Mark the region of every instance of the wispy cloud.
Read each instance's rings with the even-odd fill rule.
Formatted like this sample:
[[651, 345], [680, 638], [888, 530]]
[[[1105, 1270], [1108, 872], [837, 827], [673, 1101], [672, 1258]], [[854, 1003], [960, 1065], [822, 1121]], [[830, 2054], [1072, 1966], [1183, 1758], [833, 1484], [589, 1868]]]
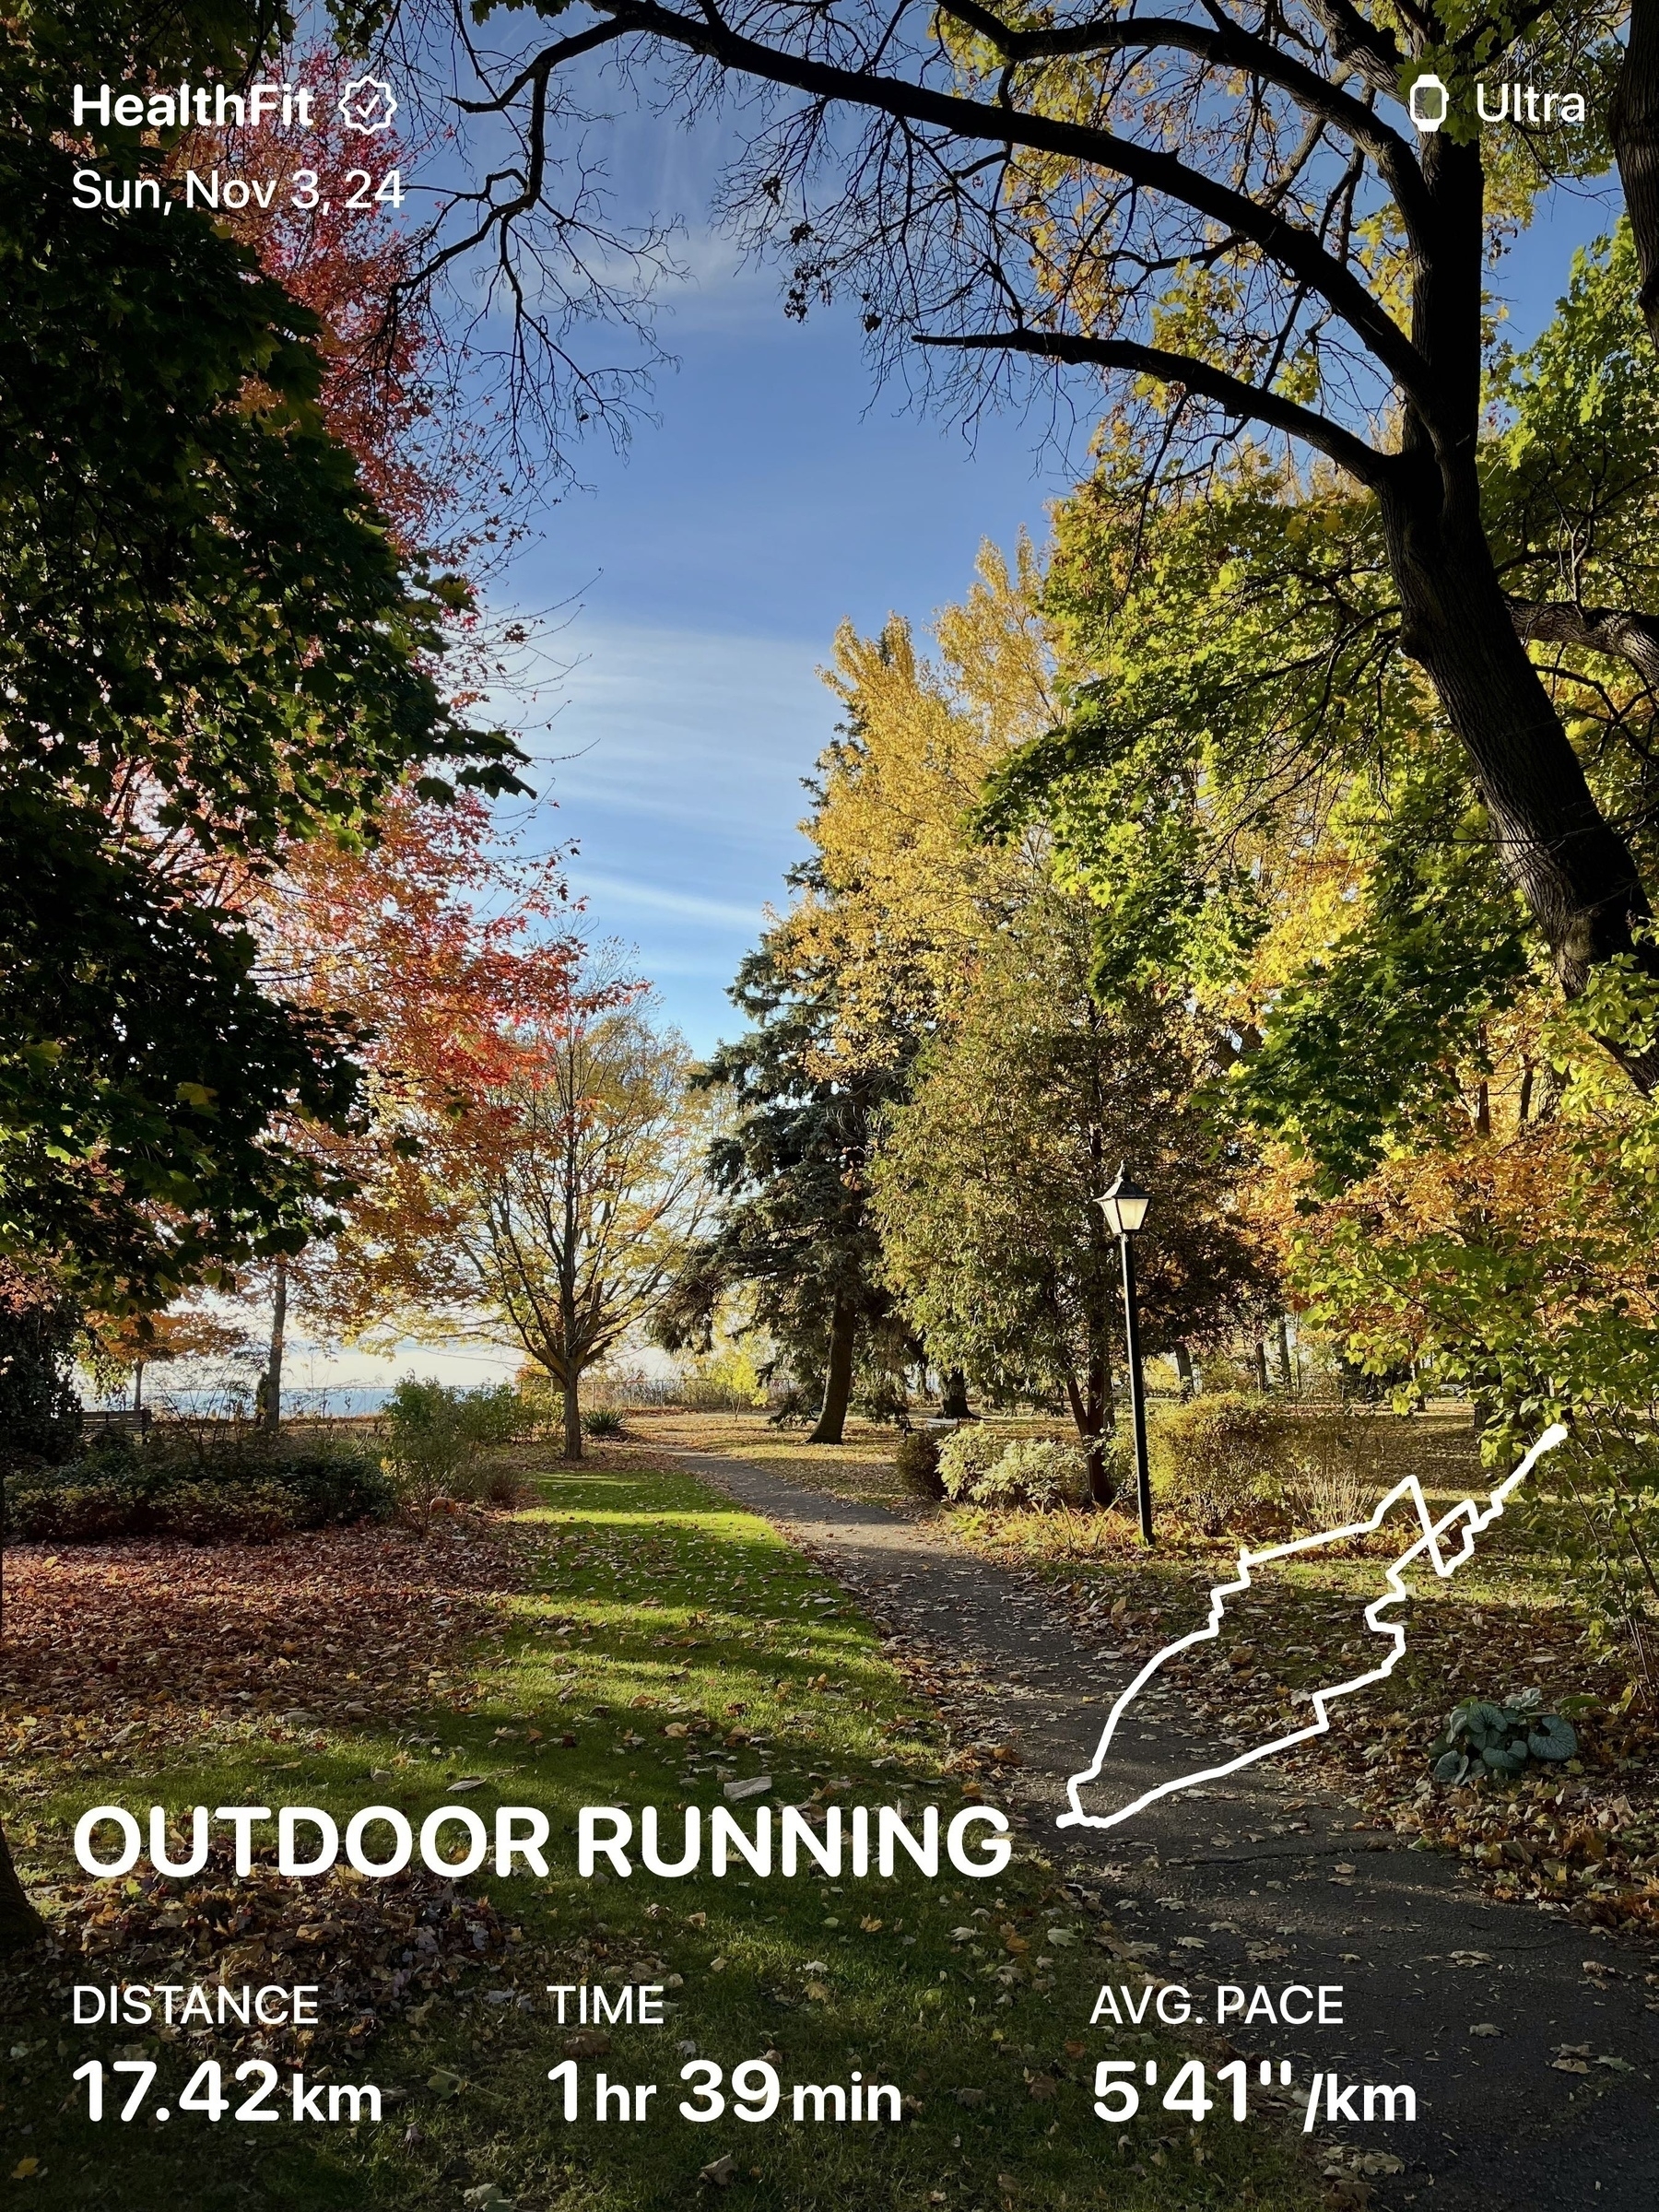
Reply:
[[746, 905], [609, 874], [583, 869], [578, 865], [574, 871], [577, 888], [606, 909], [661, 913], [751, 931], [761, 920], [760, 904]]
[[835, 705], [816, 677], [821, 651], [806, 641], [604, 620], [583, 609], [563, 640], [579, 662], [562, 685], [563, 706], [541, 744], [547, 769], [536, 780], [558, 803], [549, 834], [575, 844], [567, 870], [571, 890], [586, 901], [579, 926], [590, 935], [618, 935], [638, 946], [640, 972], [668, 986], [673, 1017], [700, 1050], [733, 1025], [725, 991], [746, 949], [757, 941], [768, 905], [786, 903], [785, 872], [804, 849], [796, 826], [807, 806], [801, 784], [834, 726]]

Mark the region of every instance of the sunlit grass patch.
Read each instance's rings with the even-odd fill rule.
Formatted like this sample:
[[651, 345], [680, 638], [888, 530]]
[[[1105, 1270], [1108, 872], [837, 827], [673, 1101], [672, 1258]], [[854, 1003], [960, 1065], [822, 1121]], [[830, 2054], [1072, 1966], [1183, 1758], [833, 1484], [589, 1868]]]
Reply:
[[[73, 2065], [121, 2041], [39, 2013], [27, 2034], [35, 2204], [173, 2206], [187, 2171], [193, 2206], [454, 2206], [490, 2186], [516, 2206], [621, 2212], [698, 2201], [702, 2170], [733, 2159], [732, 2201], [796, 2212], [933, 2206], [1293, 2206], [1315, 2201], [1293, 2149], [1267, 2129], [1215, 2117], [1194, 2136], [1159, 2112], [1124, 2132], [1092, 2115], [1093, 2064], [1116, 2051], [1116, 2032], [1088, 2025], [1099, 1982], [1124, 1977], [1123, 1959], [1097, 1947], [1102, 1905], [1031, 1853], [993, 1880], [900, 1872], [759, 1877], [738, 1859], [717, 1879], [705, 1852], [685, 1878], [576, 1873], [573, 1842], [581, 1806], [658, 1807], [671, 1858], [688, 1806], [729, 1809], [752, 1835], [757, 1806], [900, 1806], [916, 1831], [929, 1804], [948, 1818], [971, 1801], [943, 1768], [940, 1734], [843, 1594], [762, 1523], [683, 1475], [599, 1467], [559, 1471], [519, 1523], [521, 1571], [499, 1598], [481, 1671], [446, 1704], [387, 1726], [370, 1714], [293, 1737], [257, 1724], [234, 1741], [180, 1734], [166, 1758], [103, 1768], [96, 1790], [133, 1805], [304, 1801], [344, 1816], [367, 1801], [396, 1806], [414, 1822], [441, 1804], [539, 1806], [552, 1822], [549, 1879], [475, 1877], [460, 1886], [484, 1939], [450, 1946], [414, 1996], [351, 2051], [328, 2054], [336, 2077], [378, 2083], [388, 2101], [379, 2128], [252, 2131], [227, 2121], [91, 2130], [65, 2101]], [[682, 2120], [686, 2065], [747, 2062], [771, 2066], [783, 2088], [779, 2112], [762, 2123]], [[547, 1986], [660, 1989], [663, 2026], [607, 2022], [604, 2051], [578, 2042], [579, 2022], [559, 2023]], [[852, 2088], [854, 2073], [905, 2098], [903, 2124], [793, 2119], [793, 2086]], [[68, 1764], [41, 1780], [32, 1822], [59, 1833], [88, 1799], [87, 1776]], [[614, 2083], [658, 2085], [642, 2121], [594, 2118], [598, 2072]], [[214, 1971], [228, 1941], [206, 1912], [173, 1975]], [[550, 2072], [576, 2055], [582, 2116], [567, 2124]], [[367, 1979], [407, 1971], [399, 1936], [359, 1964]], [[331, 1937], [272, 1959], [290, 1978], [300, 1957], [332, 1970]], [[141, 2038], [173, 2088], [177, 2047]]]

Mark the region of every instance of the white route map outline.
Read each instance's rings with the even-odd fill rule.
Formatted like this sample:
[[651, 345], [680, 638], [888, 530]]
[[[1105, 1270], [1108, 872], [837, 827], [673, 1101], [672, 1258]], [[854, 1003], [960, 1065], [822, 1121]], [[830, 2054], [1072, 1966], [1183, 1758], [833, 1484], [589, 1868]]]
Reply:
[[[1055, 1825], [1108, 1829], [1124, 1822], [1166, 1795], [1226, 1777], [1247, 1765], [1329, 1731], [1328, 1701], [1386, 1679], [1407, 1647], [1404, 1625], [1376, 1618], [1383, 1609], [1408, 1601], [1410, 1594], [1400, 1579], [1402, 1571], [1426, 1550], [1438, 1575], [1445, 1580], [1472, 1555], [1474, 1538], [1502, 1513], [1506, 1500], [1543, 1454], [1568, 1439], [1568, 1429], [1556, 1422], [1540, 1436], [1511, 1475], [1493, 1490], [1484, 1510], [1471, 1498], [1463, 1499], [1437, 1522], [1431, 1522], [1426, 1499], [1416, 1476], [1409, 1476], [1382, 1498], [1369, 1519], [1256, 1552], [1240, 1550], [1238, 1580], [1211, 1586], [1209, 1623], [1158, 1651], [1116, 1700], [1108, 1717], [1090, 1767], [1068, 1779], [1067, 1789], [1073, 1810], [1059, 1817]], [[1392, 1589], [1365, 1609], [1367, 1628], [1394, 1639], [1394, 1650], [1381, 1666], [1312, 1695], [1317, 1717], [1312, 1724], [1242, 1753], [1223, 1764], [1166, 1781], [1107, 1817], [1084, 1812], [1078, 1792], [1100, 1776], [1118, 1723], [1144, 1686], [1168, 1658], [1218, 1634], [1228, 1597], [1252, 1588], [1251, 1570], [1319, 1546], [1376, 1532], [1393, 1506], [1404, 1497], [1413, 1500], [1422, 1533], [1384, 1571]], [[1462, 1547], [1453, 1557], [1442, 1552], [1440, 1540], [1460, 1520], [1465, 1524]]]

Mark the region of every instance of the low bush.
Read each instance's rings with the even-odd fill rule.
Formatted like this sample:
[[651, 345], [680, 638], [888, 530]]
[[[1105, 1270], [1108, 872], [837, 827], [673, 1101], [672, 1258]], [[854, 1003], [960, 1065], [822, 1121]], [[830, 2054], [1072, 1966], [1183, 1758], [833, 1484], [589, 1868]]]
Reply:
[[905, 1489], [912, 1496], [929, 1501], [940, 1500], [947, 1495], [940, 1470], [941, 1451], [936, 1438], [926, 1431], [915, 1430], [900, 1436], [894, 1456], [895, 1470]]
[[194, 1542], [265, 1541], [300, 1529], [388, 1519], [395, 1509], [395, 1493], [377, 1463], [359, 1452], [282, 1448], [280, 1439], [266, 1444], [254, 1432], [238, 1431], [215, 1449], [184, 1449], [165, 1434], [141, 1443], [124, 1437], [112, 1439], [66, 1465], [14, 1477], [6, 1484], [0, 1530], [8, 1541], [94, 1542], [133, 1537], [174, 1536]]
[[994, 1508], [1030, 1508], [1047, 1511], [1065, 1502], [1083, 1503], [1088, 1498], [1087, 1461], [1083, 1451], [1074, 1443], [1034, 1437], [1008, 1440], [976, 1424], [959, 1427], [947, 1440], [937, 1455], [937, 1489], [929, 1494]]
[[591, 1438], [614, 1438], [622, 1436], [626, 1433], [621, 1415], [618, 1410], [608, 1407], [597, 1407], [582, 1416], [582, 1425], [584, 1435]]
[[511, 1503], [520, 1488], [516, 1475], [483, 1461], [484, 1453], [516, 1442], [540, 1428], [544, 1411], [538, 1404], [506, 1383], [469, 1392], [406, 1376], [393, 1393], [382, 1411], [386, 1468], [402, 1500], [418, 1514], [427, 1511], [436, 1497]]
[[1020, 1506], [1046, 1512], [1065, 1503], [1082, 1503], [1088, 1497], [1087, 1465], [1082, 1451], [1071, 1443], [1027, 1437], [1008, 1444], [971, 1492], [973, 1501], [988, 1505]]
[[1249, 1507], [1271, 1497], [1280, 1478], [1291, 1417], [1269, 1401], [1232, 1393], [1202, 1395], [1161, 1413], [1150, 1438], [1155, 1468], [1174, 1504], [1206, 1535], [1218, 1535]]
[[765, 1404], [764, 1394], [757, 1388], [712, 1376], [692, 1375], [678, 1387], [676, 1402], [686, 1410], [693, 1412], [733, 1412], [755, 1409]]
[[955, 1500], [971, 1500], [977, 1493], [978, 1488], [1001, 1456], [1005, 1446], [1003, 1441], [976, 1423], [960, 1426], [948, 1436], [940, 1451], [938, 1467], [944, 1496]]
[[1387, 1484], [1382, 1433], [1373, 1416], [1336, 1406], [1287, 1420], [1279, 1447], [1286, 1500], [1298, 1529], [1325, 1531], [1352, 1525], [1367, 1517]]

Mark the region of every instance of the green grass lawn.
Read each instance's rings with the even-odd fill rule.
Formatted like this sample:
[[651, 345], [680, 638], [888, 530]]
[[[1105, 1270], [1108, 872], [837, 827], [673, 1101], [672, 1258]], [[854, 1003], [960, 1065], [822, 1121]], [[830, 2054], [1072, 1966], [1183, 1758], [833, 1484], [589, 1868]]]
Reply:
[[[1093, 2065], [1105, 2056], [1157, 2057], [1167, 2084], [1177, 2044], [1088, 2025], [1100, 1983], [1140, 1979], [1098, 1944], [1103, 1910], [1028, 1850], [997, 1879], [799, 1876], [700, 1875], [577, 1877], [573, 1835], [580, 1806], [659, 1806], [673, 1859], [684, 1805], [724, 1806], [727, 1783], [767, 1773], [771, 1791], [735, 1809], [822, 1800], [960, 1810], [964, 1794], [870, 1626], [764, 1524], [681, 1474], [600, 1466], [544, 1477], [541, 1504], [517, 1520], [524, 1563], [470, 1694], [423, 1719], [321, 1728], [297, 1743], [269, 1725], [182, 1735], [163, 1765], [100, 1761], [95, 1783], [66, 1761], [26, 1808], [31, 1835], [63, 1837], [88, 1802], [315, 1804], [343, 1818], [365, 1802], [396, 1805], [415, 1821], [440, 1803], [538, 1805], [553, 1821], [548, 1880], [471, 1878], [448, 1894], [352, 1880], [287, 1886], [314, 1915], [252, 1979], [308, 1979], [296, 1960], [321, 1958], [325, 1983], [356, 1941], [358, 1983], [386, 1989], [404, 1960], [427, 1967], [421, 1996], [363, 2043], [343, 2036], [273, 2055], [333, 2083], [374, 2081], [388, 2100], [382, 2124], [257, 2127], [177, 2112], [177, 2094], [192, 2067], [227, 2050], [217, 2031], [166, 2043], [138, 2030], [75, 2029], [41, 1976], [9, 1985], [0, 2176], [19, 2206], [158, 2207], [513, 2205], [615, 2212], [705, 2203], [841, 2212], [930, 2206], [1300, 2207], [1319, 2198], [1291, 2138], [1269, 2123], [1233, 2124], [1223, 2097], [1202, 2127], [1157, 2105], [1124, 2128], [1093, 2117]], [[238, 1887], [206, 1879], [169, 1886], [187, 1958], [133, 1978], [185, 1982], [217, 1960], [236, 1982]], [[89, 2056], [154, 2060], [174, 2118], [88, 2125], [73, 2069]], [[783, 2087], [779, 2112], [764, 2122], [682, 2120], [687, 2065], [769, 2065]], [[609, 2049], [584, 2050], [574, 2020], [559, 2027], [547, 1984], [662, 1985], [664, 2025], [608, 2028]], [[853, 2073], [902, 2092], [903, 2125], [792, 2120], [792, 2084], [850, 2085]], [[644, 2121], [594, 2120], [594, 2076], [658, 2087]], [[49, 1979], [106, 1981], [124, 1971], [118, 1920], [91, 1963], [62, 1961]], [[549, 2070], [575, 2055], [582, 2116], [568, 2124]]]

